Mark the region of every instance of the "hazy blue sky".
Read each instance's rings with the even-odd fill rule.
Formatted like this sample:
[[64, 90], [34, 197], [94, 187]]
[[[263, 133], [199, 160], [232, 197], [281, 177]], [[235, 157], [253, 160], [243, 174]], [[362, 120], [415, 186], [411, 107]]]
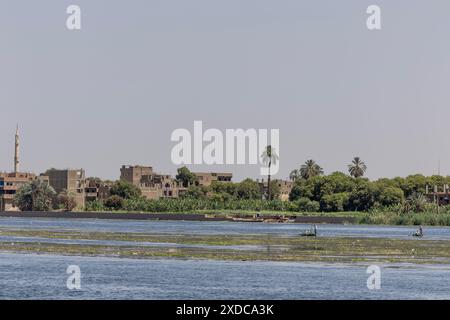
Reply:
[[[211, 128], [280, 128], [281, 165], [278, 177], [287, 178], [289, 171], [312, 157], [329, 173], [338, 170], [345, 171], [353, 156], [359, 156], [367, 162], [369, 178], [417, 173], [436, 174], [440, 158], [442, 174], [450, 174], [450, 151], [447, 131], [450, 115], [450, 1], [441, 1], [289, 0], [212, 0], [48, 1], [0, 0], [0, 170], [12, 170], [14, 132], [16, 123], [20, 123], [22, 169], [39, 173], [47, 168], [83, 167], [89, 175], [117, 179], [121, 164], [147, 164], [164, 173], [174, 173], [176, 168], [170, 161], [170, 133], [177, 128], [192, 128], [194, 120], [203, 120], [205, 126]], [[82, 9], [82, 30], [74, 33], [65, 28], [66, 6], [77, 3]], [[366, 7], [376, 3], [382, 8], [382, 30], [374, 32], [366, 29]], [[255, 166], [227, 166], [210, 168], [203, 166], [192, 169], [232, 171], [238, 180], [245, 176], [258, 177], [259, 168]]]

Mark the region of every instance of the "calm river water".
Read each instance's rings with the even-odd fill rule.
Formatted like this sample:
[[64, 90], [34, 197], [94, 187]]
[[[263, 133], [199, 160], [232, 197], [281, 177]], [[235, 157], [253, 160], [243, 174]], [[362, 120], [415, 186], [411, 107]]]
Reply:
[[[367, 289], [367, 265], [361, 264], [344, 265], [338, 264], [263, 262], [192, 260], [156, 259], [146, 260], [99, 257], [77, 257], [50, 255], [0, 253], [0, 299], [450, 299], [450, 265], [413, 265], [401, 264], [381, 265], [381, 290], [371, 290]], [[276, 234], [295, 235], [310, 226], [303, 225], [215, 222], [93, 220], [0, 218], [0, 228], [126, 232], [208, 234]], [[408, 227], [319, 225], [319, 231], [321, 236], [353, 236], [407, 238], [414, 228]], [[81, 270], [81, 290], [69, 290], [66, 286], [67, 277], [66, 270], [69, 265], [78, 265]], [[449, 228], [425, 228], [426, 237], [432, 239], [450, 239]], [[24, 237], [23, 241], [34, 241]]]
[[[381, 266], [381, 290], [368, 290], [367, 283], [366, 265], [333, 265], [296, 263], [180, 260], [140, 260], [98, 257], [71, 257], [47, 255], [0, 253], [0, 299], [450, 299], [450, 267], [391, 265]], [[69, 290], [66, 286], [67, 275], [66, 268], [70, 265], [79, 265], [81, 272], [81, 290]]]
[[[93, 219], [69, 219], [47, 218], [6, 218], [0, 217], [0, 227], [21, 229], [66, 230], [114, 232], [172, 233], [177, 234], [262, 234], [297, 235], [312, 225], [292, 224], [284, 224], [233, 222], [160, 221], [140, 220], [115, 220]], [[317, 229], [320, 236], [380, 237], [391, 238], [412, 239], [411, 234], [418, 228], [413, 226], [389, 226], [320, 224]], [[450, 227], [424, 227], [425, 238], [435, 240], [450, 239]]]

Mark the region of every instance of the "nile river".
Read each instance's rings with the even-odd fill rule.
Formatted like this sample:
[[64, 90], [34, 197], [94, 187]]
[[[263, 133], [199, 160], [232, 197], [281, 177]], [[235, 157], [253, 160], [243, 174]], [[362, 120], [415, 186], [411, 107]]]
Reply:
[[[366, 264], [336, 264], [256, 261], [228, 261], [161, 259], [131, 259], [104, 257], [88, 257], [0, 252], [0, 299], [450, 299], [450, 265], [427, 265], [387, 264], [381, 265], [381, 290], [371, 290], [367, 288]], [[195, 234], [277, 234], [295, 235], [309, 226], [290, 224], [239, 223], [223, 222], [143, 221], [130, 220], [46, 219], [0, 218], [0, 228], [17, 229], [63, 230], [118, 232], [172, 233]], [[320, 236], [408, 238], [414, 227], [319, 225]], [[81, 290], [69, 290], [66, 286], [66, 268], [70, 265], [79, 265], [81, 272]], [[426, 237], [432, 239], [450, 239], [450, 230], [446, 228], [424, 228]], [[39, 241], [35, 239], [16, 238], [1, 241]], [[117, 245], [111, 241], [110, 246]]]

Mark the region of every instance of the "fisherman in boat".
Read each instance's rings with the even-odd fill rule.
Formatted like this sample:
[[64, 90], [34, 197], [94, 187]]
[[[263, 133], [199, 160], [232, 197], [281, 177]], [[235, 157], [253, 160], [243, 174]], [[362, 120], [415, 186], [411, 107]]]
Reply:
[[302, 236], [317, 236], [317, 227], [315, 223], [314, 225], [301, 234], [299, 235]]
[[423, 237], [423, 230], [422, 226], [419, 226], [419, 228], [413, 235], [413, 236], [418, 237]]

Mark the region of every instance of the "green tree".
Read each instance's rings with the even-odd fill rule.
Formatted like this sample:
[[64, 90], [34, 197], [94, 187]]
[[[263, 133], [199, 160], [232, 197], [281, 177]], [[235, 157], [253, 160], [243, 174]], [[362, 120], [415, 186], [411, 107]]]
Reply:
[[105, 209], [104, 203], [102, 201], [98, 200], [94, 200], [86, 203], [85, 211], [89, 212], [93, 212], [104, 211]]
[[290, 172], [289, 177], [290, 180], [295, 182], [296, 181], [300, 179], [301, 177], [300, 171], [299, 169], [295, 169]]
[[194, 184], [199, 180], [197, 178], [186, 166], [177, 169], [177, 171], [176, 180], [182, 183], [183, 187], [187, 187]]
[[139, 198], [141, 195], [141, 190], [136, 186], [126, 181], [122, 180], [115, 182], [114, 184], [111, 188], [110, 191], [110, 195], [116, 195], [124, 199], [128, 199]]
[[406, 205], [405, 207], [406, 211], [421, 212], [425, 211], [426, 208], [428, 203], [429, 203], [427, 199], [423, 194], [416, 192], [415, 192], [407, 198]]
[[192, 185], [188, 187], [185, 193], [183, 193], [182, 198], [188, 199], [186, 198], [193, 199], [206, 199], [208, 191], [208, 188], [203, 186], [198, 186]]
[[376, 192], [375, 188], [372, 183], [366, 180], [361, 180], [361, 182], [356, 185], [354, 189], [350, 194], [348, 202], [348, 210], [357, 211], [366, 211], [372, 208], [375, 202], [375, 198]]
[[250, 179], [245, 179], [245, 180], [239, 183], [236, 190], [236, 194], [239, 199], [261, 199], [261, 191], [260, 187], [258, 183]]
[[73, 192], [69, 192], [66, 190], [62, 190], [57, 196], [57, 203], [59, 207], [67, 211], [71, 211], [76, 208], [77, 205], [75, 195]]
[[366, 172], [367, 168], [366, 164], [358, 157], [355, 157], [350, 165], [348, 165], [348, 169], [351, 176], [356, 178], [364, 176], [365, 172]]
[[396, 187], [386, 186], [382, 186], [377, 197], [377, 202], [383, 206], [387, 207], [395, 205], [402, 204], [404, 201], [404, 194], [402, 190], [402, 189]]
[[112, 195], [106, 199], [105, 204], [104, 204], [106, 208], [115, 210], [119, 210], [123, 208], [124, 206], [124, 199], [121, 197], [117, 195]]
[[348, 204], [349, 199], [349, 195], [346, 191], [341, 193], [336, 193], [323, 196], [321, 200], [321, 209], [324, 211], [331, 212], [335, 212], [344, 211], [344, 208], [346, 208]]
[[315, 179], [307, 180], [305, 180], [301, 179], [296, 181], [290, 193], [289, 198], [290, 201], [295, 201], [301, 198], [315, 199], [314, 195], [315, 191], [315, 185], [316, 184], [311, 181]]
[[297, 210], [300, 212], [318, 212], [320, 209], [320, 204], [319, 202], [310, 200], [309, 198], [304, 197], [299, 199], [293, 203], [296, 203], [297, 205]]
[[54, 198], [56, 194], [55, 190], [47, 183], [40, 180], [35, 180], [24, 185], [18, 189], [14, 197], [14, 204], [22, 211], [50, 211], [52, 207], [52, 203]]
[[324, 171], [323, 170], [315, 161], [311, 159], [312, 160], [307, 160], [300, 168], [300, 175], [303, 179], [307, 180], [313, 177], [323, 175]]
[[208, 199], [212, 201], [219, 202], [232, 201], [236, 199], [228, 193], [224, 192], [220, 192], [222, 193], [213, 193], [208, 196]]
[[262, 160], [264, 164], [268, 166], [268, 195], [267, 199], [270, 200], [272, 199], [271, 194], [271, 171], [270, 173], [272, 162], [275, 166], [278, 159], [278, 156], [275, 149], [270, 145], [269, 144], [261, 155]]
[[336, 193], [351, 192], [354, 188], [356, 184], [356, 180], [340, 172], [333, 172], [332, 174], [325, 176], [321, 176], [315, 177], [307, 182], [313, 184], [314, 195], [314, 199], [318, 201], [325, 195], [330, 195]]
[[219, 194], [223, 194], [225, 193], [232, 197], [236, 197], [236, 192], [238, 185], [237, 183], [227, 182], [217, 181], [213, 181], [209, 189], [213, 192], [211, 193]]

